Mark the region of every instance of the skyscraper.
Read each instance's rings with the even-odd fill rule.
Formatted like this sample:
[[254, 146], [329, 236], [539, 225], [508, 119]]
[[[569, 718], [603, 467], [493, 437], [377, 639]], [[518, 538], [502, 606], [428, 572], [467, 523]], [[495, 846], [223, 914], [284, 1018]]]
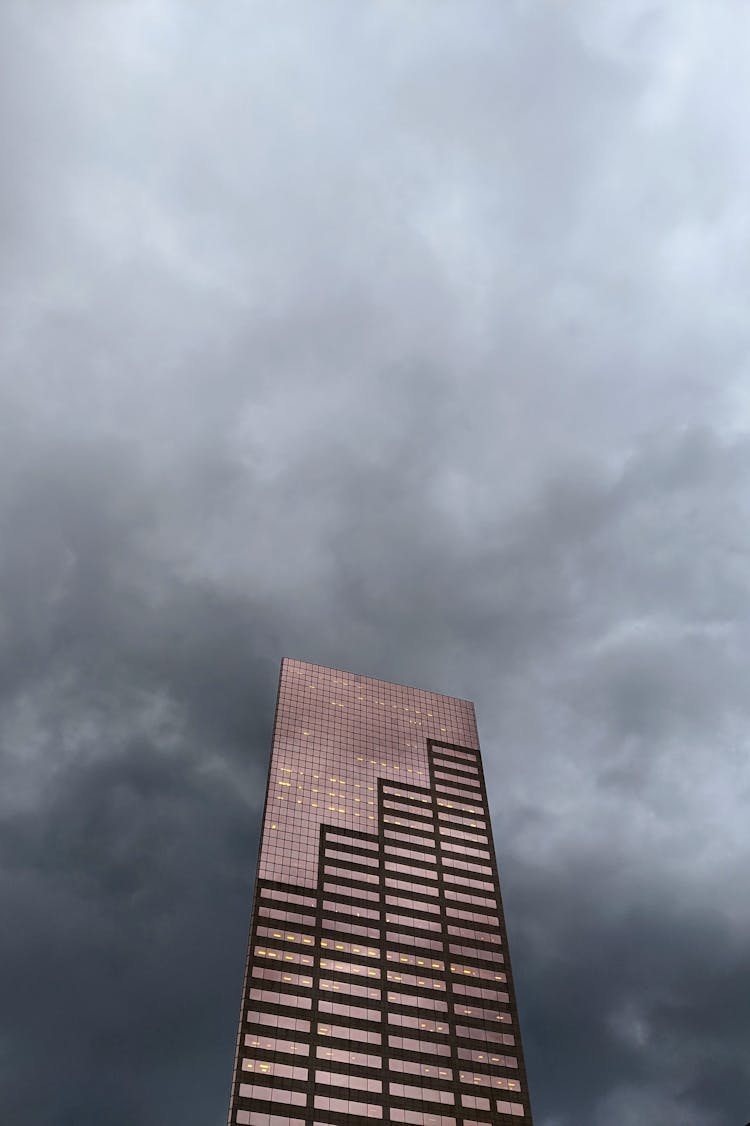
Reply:
[[298, 661], [282, 662], [229, 1117], [229, 1126], [351, 1126], [366, 1120], [421, 1126], [473, 1126], [532, 1122], [474, 711], [469, 702]]

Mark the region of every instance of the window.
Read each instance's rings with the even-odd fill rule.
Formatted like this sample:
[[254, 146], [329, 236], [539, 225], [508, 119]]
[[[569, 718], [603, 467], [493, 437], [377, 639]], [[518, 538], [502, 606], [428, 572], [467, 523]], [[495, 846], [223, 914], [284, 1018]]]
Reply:
[[[386, 941], [390, 943], [396, 943], [401, 946], [407, 945], [417, 947], [421, 951], [433, 950], [442, 953], [443, 945], [442, 941], [430, 939], [423, 935], [414, 935], [397, 933], [388, 931], [386, 934]], [[390, 951], [388, 956], [390, 960]]]
[[390, 1004], [396, 1004], [417, 1007], [423, 1011], [440, 1012], [447, 1012], [447, 1005], [444, 1001], [431, 997], [407, 994], [394, 991], [387, 992], [387, 999]]
[[367, 890], [325, 881], [323, 885], [324, 893], [345, 896], [350, 899], [355, 899], [375, 901], [379, 900], [379, 893]]
[[351, 1026], [338, 1024], [318, 1023], [318, 1035], [335, 1037], [367, 1043], [376, 1044], [381, 1044], [381, 1036], [379, 1032], [359, 1029]]
[[416, 848], [425, 849], [434, 848], [434, 838], [432, 834], [420, 836], [395, 829], [387, 826], [384, 831], [386, 848], [387, 852], [389, 848], [389, 842], [399, 842], [403, 844], [412, 845]]
[[390, 1119], [395, 1122], [401, 1122], [418, 1126], [456, 1126], [456, 1119], [438, 1114], [410, 1109], [391, 1107], [390, 1112]]
[[[322, 927], [326, 937], [320, 941], [320, 945], [325, 948], [337, 943], [340, 936], [357, 936], [362, 938], [379, 939], [380, 932], [378, 928], [363, 926], [353, 922], [351, 918], [339, 915], [335, 918], [323, 916]], [[338, 950], [338, 944], [334, 947]]]
[[468, 802], [458, 800], [454, 798], [442, 797], [438, 796], [435, 800], [439, 810], [439, 816], [441, 815], [440, 811], [444, 810], [459, 811], [471, 814], [476, 814], [482, 816], [486, 816], [484, 808], [481, 801]]
[[279, 907], [261, 904], [257, 913], [259, 917], [268, 918], [275, 918], [295, 926], [307, 925], [314, 928], [315, 922], [314, 917], [300, 912], [285, 910]]
[[[434, 931], [439, 931], [442, 929], [439, 920], [425, 919], [412, 915], [401, 915], [388, 912], [386, 914], [386, 923], [390, 925], [398, 925], [410, 928], [426, 929]], [[394, 936], [399, 941], [403, 941], [402, 935]], [[420, 943], [424, 941], [420, 938]]]
[[325, 1045], [317, 1047], [316, 1054], [318, 1059], [335, 1062], [349, 1066], [382, 1068], [382, 1057], [348, 1049], [331, 1048]]
[[333, 1001], [325, 998], [320, 998], [318, 1003], [319, 1013], [329, 1013], [337, 1018], [375, 1021], [379, 1022], [381, 1014], [377, 1009], [364, 1008], [356, 1004], [349, 1003], [346, 999]]
[[[448, 785], [447, 783], [438, 781], [436, 785], [436, 792], [437, 796], [448, 796], [457, 798], [464, 801], [474, 801], [478, 804], [482, 803], [481, 790], [474, 790], [467, 787], [459, 787], [455, 785]], [[454, 781], [459, 781], [455, 778]]]
[[462, 1093], [461, 1098], [461, 1102], [464, 1107], [475, 1110], [486, 1111], [490, 1111], [490, 1100], [486, 1097], [478, 1096], [474, 1094], [470, 1094]]
[[248, 1022], [271, 1028], [278, 1028], [296, 1032], [309, 1033], [310, 1027], [310, 1021], [302, 1018], [288, 1016], [276, 1013], [253, 1013], [248, 1011], [246, 1018]]
[[386, 952], [386, 957], [387, 961], [405, 965], [415, 966], [428, 969], [444, 970], [444, 961], [428, 956], [421, 956], [414, 953], [388, 949]]
[[319, 963], [321, 967], [329, 972], [333, 971], [341, 973], [345, 973], [379, 979], [380, 977], [380, 970], [376, 967], [333, 958], [320, 958]]
[[482, 816], [472, 815], [453, 811], [445, 812], [441, 811], [439, 814], [439, 831], [443, 830], [447, 827], [479, 832], [482, 836], [482, 840], [486, 840], [487, 832], [487, 824], [485, 820]]
[[462, 856], [466, 855], [483, 859], [489, 862], [490, 858], [489, 853], [486, 849], [481, 850], [467, 845], [462, 845], [446, 839], [441, 839], [441, 847], [444, 853], [458, 853]]
[[[356, 881], [368, 883], [378, 883], [379, 877], [378, 873], [367, 871], [357, 871], [345, 869], [339, 867], [331, 864], [326, 861], [325, 866], [325, 876], [327, 880], [333, 876], [340, 885], [344, 881]], [[345, 894], [351, 894], [351, 888], [345, 886]], [[358, 888], [355, 894], [370, 894], [368, 893], [362, 893]], [[330, 887], [327, 884], [323, 886]]]
[[518, 1068], [518, 1062], [516, 1057], [494, 1054], [481, 1049], [471, 1049], [460, 1047], [457, 1050], [458, 1058], [474, 1062], [490, 1064], [507, 1068]]
[[372, 958], [379, 957], [379, 949], [372, 946], [341, 940], [337, 937], [328, 937], [320, 939], [320, 945], [324, 950], [328, 950], [332, 953], [349, 953], [363, 957], [368, 957]]
[[268, 967], [254, 967], [252, 974], [252, 981], [263, 980], [294, 985], [300, 987], [310, 988], [312, 985], [312, 979], [309, 975], [305, 975], [289, 972], [282, 968]]
[[315, 1095], [314, 1104], [316, 1109], [355, 1116], [374, 1118], [383, 1118], [383, 1109], [381, 1105], [364, 1103], [363, 1102], [320, 1095]]
[[447, 1022], [437, 1019], [430, 1019], [425, 1017], [404, 1015], [400, 1013], [389, 1012], [387, 1017], [389, 1025], [404, 1027], [413, 1029], [417, 1029], [423, 1032], [440, 1033], [448, 1033], [448, 1028]]
[[489, 980], [501, 982], [506, 982], [506, 974], [502, 972], [476, 966], [459, 963], [450, 963], [450, 969], [452, 973], [460, 976], [472, 978]]
[[307, 1079], [308, 1073], [308, 1068], [281, 1063], [259, 1060], [244, 1057], [242, 1061], [242, 1070], [248, 1072], [303, 1081]]
[[456, 1030], [457, 1036], [493, 1044], [514, 1046], [515, 1041], [513, 1035], [509, 1033], [502, 1033], [498, 1031], [492, 1031], [482, 1027], [477, 1027], [457, 1025]]
[[470, 762], [476, 762], [477, 751], [458, 750], [452, 747], [445, 747], [438, 744], [433, 750], [433, 757], [436, 762], [440, 757], [452, 759], [462, 760]]
[[258, 1049], [269, 1052], [277, 1052], [290, 1054], [309, 1055], [309, 1045], [304, 1042], [286, 1039], [282, 1039], [266, 1034], [250, 1033], [244, 1035], [244, 1046], [251, 1049]]
[[280, 943], [300, 943], [304, 945], [311, 945], [315, 942], [311, 935], [262, 926], [258, 926], [256, 930], [256, 938], [276, 939]]
[[470, 1005], [457, 1003], [453, 1006], [455, 1014], [470, 1017], [487, 1021], [495, 1021], [503, 1023], [511, 1023], [511, 1018], [510, 1014], [472, 1004]]
[[387, 813], [383, 813], [383, 820], [384, 824], [404, 827], [414, 829], [424, 829], [432, 834], [432, 821], [419, 821], [401, 814]]
[[453, 1072], [451, 1068], [428, 1063], [424, 1063], [392, 1058], [389, 1062], [389, 1069], [394, 1072], [398, 1072], [447, 1081], [453, 1081]]
[[390, 857], [399, 857], [410, 860], [414, 863], [426, 863], [434, 866], [436, 863], [436, 855], [434, 851], [423, 851], [419, 849], [409, 849], [392, 846], [386, 846], [386, 867], [393, 867]]
[[461, 1071], [459, 1075], [459, 1081], [463, 1084], [478, 1086], [488, 1086], [498, 1089], [514, 1091], [520, 1092], [520, 1083], [516, 1080], [484, 1073], [478, 1073], [465, 1071]]
[[407, 864], [387, 859], [385, 864], [386, 876], [393, 874], [411, 875], [416, 876], [423, 880], [427, 877], [431, 879], [437, 879], [436, 869], [425, 871], [424, 863], [418, 866], [413, 864]]
[[[494, 898], [490, 898], [472, 893], [454, 891], [446, 888], [445, 897], [449, 903], [456, 903], [497, 911], [497, 904]], [[450, 905], [447, 911], [451, 912], [452, 909]]]
[[[478, 874], [492, 876], [493, 872], [492, 868], [487, 865], [480, 865], [469, 862], [464, 859], [459, 859], [445, 854], [443, 858], [444, 869], [448, 870], [456, 868], [462, 871], [468, 871]], [[450, 873], [446, 870], [446, 879]]]
[[286, 1090], [255, 1083], [251, 1084], [241, 1083], [239, 1087], [239, 1094], [241, 1098], [257, 1099], [302, 1106], [306, 1105], [307, 1100], [304, 1092]]
[[496, 988], [474, 985], [469, 985], [462, 982], [455, 982], [453, 988], [454, 994], [486, 1000], [490, 1002], [509, 1003], [509, 994]]
[[309, 997], [293, 993], [283, 993], [265, 989], [251, 988], [248, 994], [248, 1000], [257, 1002], [278, 1005], [285, 1005], [298, 1008], [311, 1008], [311, 1001]]
[[387, 888], [392, 888], [400, 891], [409, 892], [419, 896], [438, 896], [438, 885], [425, 882], [415, 883], [415, 882], [394, 877], [385, 878], [385, 884]]
[[440, 909], [439, 905], [425, 900], [416, 900], [390, 894], [386, 894], [386, 905], [400, 907], [428, 913], [439, 913]]
[[524, 1109], [521, 1103], [511, 1102], [503, 1100], [498, 1100], [496, 1105], [498, 1112], [518, 1116], [524, 1116]]
[[237, 1110], [235, 1118], [235, 1122], [240, 1126], [305, 1126], [304, 1119], [294, 1118], [284, 1115], [264, 1114], [257, 1111]]
[[[496, 947], [502, 942], [501, 935], [489, 932], [482, 926], [469, 925], [461, 926], [449, 920], [448, 930], [449, 936], [456, 936], [471, 939], [479, 945], [469, 948], [450, 945], [451, 950], [466, 954], [473, 954], [479, 957], [503, 960], [502, 956]], [[494, 949], [484, 949], [491, 944]]]
[[464, 909], [451, 905], [447, 907], [447, 913], [449, 917], [461, 919], [494, 927], [499, 927], [499, 920], [497, 916], [485, 914], [485, 913], [469, 909]]
[[342, 1089], [348, 1089], [377, 1094], [382, 1092], [382, 1083], [379, 1079], [362, 1077], [345, 1072], [339, 1072], [323, 1070], [315, 1070], [315, 1084], [330, 1084]]
[[468, 774], [477, 777], [479, 773], [478, 768], [468, 762], [461, 763], [441, 758], [435, 757], [433, 761], [436, 769], [445, 770], [461, 775]]
[[314, 965], [314, 958], [312, 954], [303, 953], [298, 951], [287, 951], [282, 948], [269, 948], [256, 946], [254, 949], [254, 954], [256, 958], [293, 964], [306, 966], [310, 966]]
[[377, 856], [361, 853], [337, 850], [328, 848], [325, 853], [325, 860], [338, 860], [369, 866], [377, 866], [379, 862]]
[[454, 874], [447, 872], [444, 878], [447, 885], [454, 884], [481, 892], [490, 892], [493, 896], [492, 900], [484, 900], [481, 902], [490, 903], [495, 906], [494, 892], [495, 890], [494, 883], [490, 881], [484, 881], [465, 875]]
[[422, 1052], [434, 1056], [450, 1056], [451, 1052], [450, 1046], [436, 1041], [431, 1041], [408, 1037], [389, 1035], [388, 1040], [389, 1047], [394, 1050], [398, 1050], [414, 1052]]
[[383, 791], [384, 797], [394, 796], [407, 799], [410, 801], [431, 804], [431, 794], [429, 792], [419, 792], [397, 787], [387, 783], [383, 785]]
[[380, 1000], [380, 989], [369, 986], [361, 985], [346, 981], [332, 980], [321, 978], [320, 983], [320, 987], [321, 991], [326, 991], [354, 996], [362, 997], [372, 1000]]
[[[322, 906], [324, 912], [349, 916], [358, 919], [366, 919], [377, 920], [380, 914], [378, 910], [373, 908], [347, 903], [336, 902], [328, 900], [324, 900]], [[377, 899], [377, 893], [371, 897]], [[329, 921], [328, 926], [335, 925]], [[349, 926], [348, 921], [345, 925]]]
[[357, 837], [342, 835], [341, 833], [328, 829], [325, 841], [326, 846], [332, 844], [338, 847], [344, 846], [353, 849], [379, 850], [379, 841], [372, 839], [364, 839]]
[[449, 1104], [454, 1104], [454, 1097], [451, 1092], [435, 1088], [425, 1088], [415, 1085], [392, 1082], [388, 1084], [391, 1096]]
[[418, 974], [403, 972], [393, 969], [389, 969], [386, 974], [388, 982], [415, 987], [432, 989], [440, 991], [446, 991], [446, 984], [444, 980]]
[[280, 901], [286, 904], [294, 904], [306, 906], [315, 908], [316, 901], [314, 897], [305, 896], [280, 890], [272, 889], [263, 886], [260, 890], [260, 897]]

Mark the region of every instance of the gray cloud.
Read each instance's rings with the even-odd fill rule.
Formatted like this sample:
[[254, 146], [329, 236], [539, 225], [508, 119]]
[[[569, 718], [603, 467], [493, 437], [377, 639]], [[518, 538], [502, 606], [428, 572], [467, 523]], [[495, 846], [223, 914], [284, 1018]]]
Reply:
[[0, 883], [2, 887], [0, 1069], [3, 1121], [54, 1126], [223, 1122], [278, 661], [284, 653], [475, 699], [491, 787], [534, 1102], [539, 1126], [704, 1126], [747, 1119], [747, 802], [748, 494], [747, 147], [741, 143], [747, 13], [739, 3], [513, 4], [249, 5], [101, 4], [7, 4], [2, 19], [4, 176], [0, 197], [3, 334], [0, 352]]

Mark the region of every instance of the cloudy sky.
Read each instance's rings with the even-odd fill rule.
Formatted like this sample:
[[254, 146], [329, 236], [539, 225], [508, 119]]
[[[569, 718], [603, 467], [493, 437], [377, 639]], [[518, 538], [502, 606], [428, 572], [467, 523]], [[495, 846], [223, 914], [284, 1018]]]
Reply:
[[750, 1116], [750, 799], [748, 657], [750, 642], [750, 147], [748, 135], [750, 7], [742, 0], [273, 0], [5, 0], [0, 15], [1, 249], [0, 298], [0, 1117], [5, 1126], [222, 1126], [227, 1106], [259, 822], [279, 660], [284, 654], [474, 699], [484, 745], [537, 1126], [741, 1126]]

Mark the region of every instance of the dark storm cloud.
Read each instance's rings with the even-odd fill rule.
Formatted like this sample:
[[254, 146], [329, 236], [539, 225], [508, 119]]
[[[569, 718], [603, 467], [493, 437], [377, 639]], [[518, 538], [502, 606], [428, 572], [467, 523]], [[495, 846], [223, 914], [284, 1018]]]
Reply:
[[278, 661], [284, 653], [475, 699], [481, 723], [538, 1126], [710, 1126], [747, 1119], [747, 874], [748, 570], [746, 148], [739, 143], [747, 15], [739, 5], [615, 4], [308, 5], [156, 4], [8, 4], [3, 14], [2, 288], [5, 329], [0, 347], [0, 876], [4, 919], [0, 932], [0, 1118], [52, 1126], [223, 1122]]

